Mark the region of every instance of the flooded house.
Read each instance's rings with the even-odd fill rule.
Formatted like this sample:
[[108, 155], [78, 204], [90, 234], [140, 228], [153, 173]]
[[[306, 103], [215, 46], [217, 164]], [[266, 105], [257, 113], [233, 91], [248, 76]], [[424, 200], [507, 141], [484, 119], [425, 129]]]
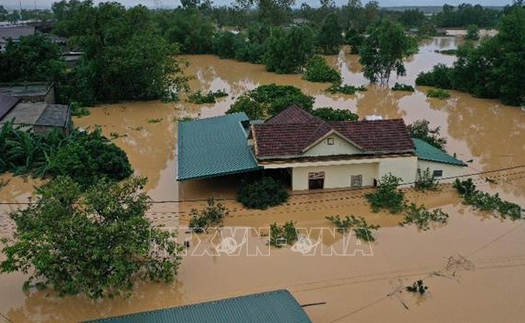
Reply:
[[71, 132], [72, 126], [71, 111], [69, 105], [51, 104], [44, 102], [25, 102], [20, 98], [0, 93], [0, 126], [8, 122], [11, 122], [16, 125], [27, 129], [37, 134], [44, 135], [56, 128], [67, 136]]
[[261, 123], [250, 123], [246, 115], [241, 113], [182, 123], [179, 125], [178, 146], [179, 181], [201, 178], [215, 177], [237, 173], [261, 170], [279, 170], [288, 180], [292, 190], [351, 188], [375, 186], [381, 177], [390, 173], [400, 178], [404, 184], [413, 184], [416, 180], [418, 168], [424, 170], [428, 168], [436, 178], [446, 181], [463, 174], [465, 163], [424, 142], [410, 137], [403, 119], [348, 121], [325, 121], [297, 106], [293, 105], [283, 111]]
[[312, 322], [304, 310], [288, 290], [277, 290], [263, 293], [254, 294], [208, 302], [151, 311], [84, 322], [87, 323], [127, 323], [146, 322], [169, 323], [175, 322], [194, 323], [220, 322], [237, 323], [260, 322], [261, 323], [310, 323]]

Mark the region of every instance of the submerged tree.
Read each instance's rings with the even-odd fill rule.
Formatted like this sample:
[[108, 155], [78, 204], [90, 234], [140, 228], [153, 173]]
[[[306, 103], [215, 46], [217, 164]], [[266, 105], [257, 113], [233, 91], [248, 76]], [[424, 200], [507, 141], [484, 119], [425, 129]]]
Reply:
[[40, 196], [36, 203], [30, 205], [27, 209], [15, 211], [10, 215], [17, 227], [12, 240], [3, 239], [5, 259], [0, 265], [0, 272], [11, 272], [20, 271], [30, 275], [24, 285], [24, 289], [35, 285], [40, 288], [51, 287], [61, 295], [82, 293], [92, 298], [110, 297], [129, 294], [138, 279], [159, 282], [170, 282], [175, 279], [181, 260], [179, 255], [180, 247], [173, 239], [173, 234], [155, 227], [144, 215], [150, 205], [148, 196], [139, 190], [146, 184], [146, 178], [134, 178], [117, 185], [102, 179], [84, 194], [74, 181], [67, 177], [59, 177], [36, 190]]
[[364, 41], [360, 50], [360, 62], [363, 66], [364, 76], [372, 82], [388, 83], [392, 72], [395, 71], [397, 75], [405, 75], [406, 71], [403, 63], [403, 59], [417, 51], [417, 43], [411, 38], [405, 35], [403, 28], [399, 25], [388, 20], [383, 20], [369, 27], [368, 32], [369, 36]]

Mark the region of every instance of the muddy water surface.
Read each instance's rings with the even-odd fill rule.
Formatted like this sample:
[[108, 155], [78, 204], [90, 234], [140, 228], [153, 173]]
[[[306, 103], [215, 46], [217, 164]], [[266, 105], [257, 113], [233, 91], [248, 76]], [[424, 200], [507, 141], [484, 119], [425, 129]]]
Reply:
[[[249, 247], [264, 250], [265, 239], [252, 231], [238, 240], [245, 243], [238, 257], [215, 253], [214, 248], [221, 240], [216, 236], [186, 237], [182, 231], [181, 238], [191, 239], [189, 255], [185, 257], [177, 282], [169, 285], [140, 284], [130, 299], [93, 302], [81, 297], [59, 298], [49, 292], [22, 292], [23, 274], [0, 275], [0, 311], [14, 322], [72, 322], [92, 318], [124, 314], [281, 288], [288, 288], [301, 303], [322, 302], [327, 304], [306, 309], [313, 322], [519, 322], [525, 313], [521, 291], [525, 289], [525, 229], [521, 222], [503, 221], [463, 206], [451, 186], [444, 186], [442, 191], [422, 194], [407, 189], [409, 200], [431, 207], [441, 207], [450, 214], [449, 224], [426, 231], [396, 226], [402, 217], [382, 213], [371, 214], [362, 196], [364, 191], [337, 191], [305, 195], [296, 193], [286, 205], [264, 211], [247, 211], [231, 199], [223, 202], [232, 210], [225, 222], [226, 227], [267, 227], [270, 223], [294, 220], [305, 230], [311, 230], [313, 241], [322, 235], [316, 228], [328, 226], [325, 216], [355, 214], [381, 226], [374, 243], [357, 245], [355, 241], [338, 233], [326, 234], [308, 257], [292, 251], [290, 247], [270, 250], [270, 256], [247, 257]], [[466, 173], [500, 170], [474, 177], [478, 187], [486, 191], [497, 192], [507, 199], [525, 206], [525, 168], [501, 169], [525, 165], [525, 112], [518, 108], [505, 106], [496, 101], [476, 99], [465, 93], [453, 92], [449, 100], [428, 99], [425, 95], [427, 88], [419, 87], [415, 93], [395, 92], [372, 85], [368, 91], [352, 95], [328, 95], [323, 90], [329, 85], [306, 82], [298, 75], [278, 75], [265, 72], [263, 66], [237, 62], [204, 55], [187, 57], [191, 64], [186, 73], [196, 76], [190, 86], [195, 90], [225, 90], [231, 95], [215, 104], [198, 106], [187, 103], [136, 102], [102, 106], [91, 109], [91, 115], [74, 121], [78, 127], [100, 125], [107, 136], [116, 136], [115, 142], [127, 152], [136, 173], [150, 178], [146, 189], [154, 200], [171, 202], [154, 204], [148, 215], [154, 222], [175, 228], [188, 222], [189, 209], [203, 205], [202, 201], [173, 202], [183, 197], [187, 200], [205, 198], [212, 194], [219, 198], [234, 197], [236, 178], [189, 182], [181, 186], [175, 182], [176, 166], [177, 119], [184, 117], [208, 117], [223, 114], [239, 95], [261, 84], [274, 83], [295, 85], [316, 98], [315, 107], [330, 106], [353, 111], [362, 116], [378, 114], [386, 118], [404, 118], [407, 124], [422, 118], [430, 120], [448, 138], [447, 151], [470, 163]], [[390, 81], [413, 84], [418, 72], [428, 70], [437, 63], [452, 64], [455, 57], [439, 54], [434, 50], [456, 48], [457, 38], [443, 37], [425, 41], [418, 54], [406, 61], [407, 75]], [[27, 202], [37, 182], [3, 175], [1, 179], [10, 182], [0, 190], [0, 201], [5, 202]], [[362, 75], [357, 56], [342, 53], [327, 59], [341, 71], [345, 83], [356, 85], [368, 84]], [[424, 296], [414, 296], [398, 288], [423, 277], [431, 292]], [[0, 220], [0, 236], [9, 236], [13, 229], [4, 212], [17, 205], [3, 205]], [[197, 256], [206, 250], [208, 256]], [[325, 256], [331, 252], [339, 256]]]

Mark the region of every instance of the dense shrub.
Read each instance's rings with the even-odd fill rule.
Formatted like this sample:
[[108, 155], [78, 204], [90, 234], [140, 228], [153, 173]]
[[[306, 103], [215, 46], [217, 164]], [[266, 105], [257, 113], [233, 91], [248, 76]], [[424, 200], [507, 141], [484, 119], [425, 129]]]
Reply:
[[191, 230], [198, 233], [207, 232], [210, 227], [222, 226], [223, 221], [224, 217], [229, 214], [229, 210], [220, 202], [216, 203], [214, 198], [212, 197], [208, 199], [206, 207], [200, 211], [194, 208], [190, 212], [191, 220], [190, 218], [189, 226]]
[[427, 95], [425, 96], [432, 98], [445, 99], [450, 97], [450, 93], [448, 91], [441, 89], [437, 88], [439, 89], [431, 89], [427, 91]]
[[422, 171], [418, 167], [417, 174], [415, 185], [415, 189], [419, 191], [433, 190], [437, 190], [439, 187], [439, 182], [438, 182], [429, 168], [425, 168], [427, 169]]
[[453, 68], [447, 66], [443, 64], [439, 64], [434, 66], [432, 70], [428, 72], [422, 72], [417, 76], [416, 81], [416, 85], [425, 86], [434, 86], [439, 88], [448, 89], [453, 88]]
[[288, 200], [289, 195], [281, 183], [269, 177], [264, 177], [252, 183], [243, 185], [237, 193], [237, 201], [241, 203], [246, 207], [252, 209], [266, 209], [272, 206], [280, 205]]
[[415, 91], [414, 87], [413, 87], [409, 85], [404, 84], [400, 84], [396, 82], [394, 86], [392, 87], [392, 91], [402, 91], [413, 92]]
[[440, 136], [440, 126], [433, 129], [429, 128], [429, 121], [423, 119], [421, 120], [417, 120], [413, 123], [407, 126], [407, 130], [409, 131], [411, 138], [416, 138], [422, 140], [439, 149], [444, 150], [446, 143], [446, 139]]
[[236, 53], [239, 48], [243, 45], [244, 41], [244, 36], [227, 31], [225, 32], [219, 32], [213, 35], [212, 44], [213, 52], [221, 58], [226, 59], [231, 59], [236, 58]]
[[337, 71], [328, 65], [324, 57], [319, 55], [315, 55], [308, 61], [303, 77], [306, 80], [312, 82], [328, 82], [336, 84], [341, 84], [341, 77]]
[[0, 173], [7, 172], [12, 172], [16, 175], [31, 174], [36, 177], [55, 176], [61, 175], [68, 176], [83, 187], [89, 186], [95, 179], [103, 177], [115, 180], [121, 180], [131, 175], [133, 171], [125, 152], [101, 134], [101, 128], [91, 132], [81, 132], [75, 129], [68, 137], [57, 131], [53, 131], [44, 136], [37, 135], [20, 129], [7, 122], [0, 130], [0, 150], [7, 153], [0, 155]]
[[352, 95], [356, 93], [358, 91], [367, 91], [367, 88], [364, 86], [357, 87], [350, 85], [346, 85], [332, 84], [326, 91], [332, 94], [341, 93], [341, 94]]
[[377, 212], [381, 209], [385, 209], [393, 213], [397, 213], [403, 210], [405, 206], [405, 202], [404, 193], [398, 190], [397, 188], [401, 182], [401, 178], [396, 177], [389, 173], [381, 178], [378, 186], [376, 191], [372, 193], [365, 194], [366, 198], [370, 204], [373, 212]]
[[415, 224], [420, 229], [424, 230], [428, 230], [432, 222], [443, 224], [447, 222], [449, 215], [444, 212], [439, 208], [432, 211], [428, 211], [424, 205], [418, 206], [412, 202], [407, 208], [404, 220], [400, 225], [403, 226], [409, 224]]
[[240, 96], [237, 100], [226, 113], [231, 114], [229, 113], [245, 112], [250, 119], [263, 119], [278, 113], [294, 104], [299, 106], [308, 111], [312, 110], [314, 98], [305, 94], [298, 87], [283, 85], [269, 84], [267, 85], [262, 85], [253, 90], [247, 92]]
[[321, 108], [313, 109], [312, 114], [326, 121], [354, 121], [358, 120], [358, 115], [351, 112], [352, 111], [335, 109], [330, 107], [325, 107]]

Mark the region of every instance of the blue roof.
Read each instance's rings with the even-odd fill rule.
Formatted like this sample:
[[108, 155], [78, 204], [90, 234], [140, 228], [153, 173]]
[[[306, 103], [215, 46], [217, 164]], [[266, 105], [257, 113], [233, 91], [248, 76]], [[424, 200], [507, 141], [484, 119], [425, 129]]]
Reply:
[[260, 323], [311, 323], [311, 321], [301, 306], [287, 290], [273, 291], [214, 301], [164, 309], [90, 321], [84, 323], [251, 323], [255, 322]]
[[412, 138], [415, 146], [415, 152], [420, 160], [450, 164], [460, 166], [468, 166], [464, 162], [452, 156], [447, 154], [441, 150], [420, 139]]
[[181, 181], [193, 179], [214, 177], [231, 174], [250, 171], [263, 168], [258, 165], [251, 149], [248, 145], [247, 138], [247, 133], [240, 122], [249, 120], [245, 112], [179, 123], [178, 128], [178, 173], [177, 180]]

